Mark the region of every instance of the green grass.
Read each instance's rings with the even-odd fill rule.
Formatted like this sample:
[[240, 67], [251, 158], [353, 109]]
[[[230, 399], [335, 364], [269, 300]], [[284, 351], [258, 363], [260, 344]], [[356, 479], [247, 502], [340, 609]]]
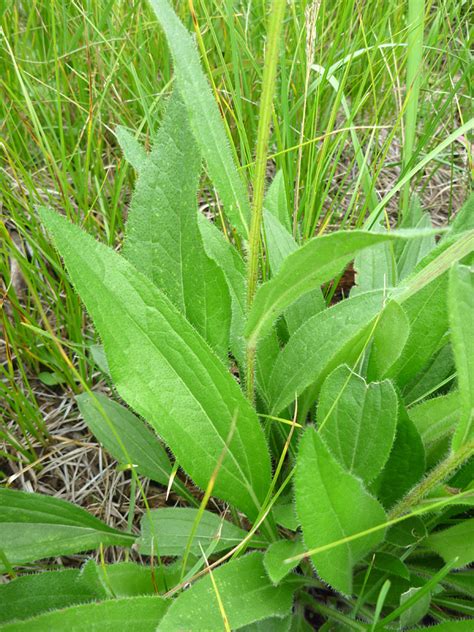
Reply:
[[[6, 445], [1, 454], [24, 464], [37, 460], [33, 442], [48, 441], [37, 380], [40, 373], [51, 373], [63, 383], [57, 388], [79, 390], [72, 364], [86, 382], [94, 379], [86, 348], [93, 340], [81, 307], [39, 222], [35, 207], [41, 203], [58, 208], [109, 244], [119, 245], [134, 174], [122, 157], [113, 131], [118, 124], [128, 127], [146, 142], [156, 132], [172, 77], [170, 55], [151, 10], [145, 2], [98, 0], [33, 0], [27, 3], [7, 2], [1, 6], [0, 76], [2, 89], [0, 138], [2, 158], [0, 176], [0, 312], [3, 338], [0, 350], [0, 438]], [[381, 12], [378, 0], [336, 2], [320, 1], [312, 60], [308, 55], [305, 2], [292, 2], [286, 13], [269, 149], [277, 168], [283, 171], [291, 209], [295, 207], [294, 182], [299, 181], [297, 216], [302, 240], [333, 226], [359, 226], [401, 174], [411, 169], [470, 117], [468, 1], [425, 2], [424, 44], [417, 90], [406, 90], [418, 63], [409, 28], [405, 1], [389, 0]], [[253, 181], [267, 17], [264, 1], [194, 0], [198, 44], [237, 156], [248, 183]], [[450, 144], [411, 180], [408, 192], [416, 189], [432, 210], [448, 218], [468, 189], [470, 155], [466, 138]], [[188, 28], [194, 30], [190, 4], [184, 1], [174, 3]], [[11, 281], [12, 258], [21, 271], [24, 282]], [[203, 181], [203, 199], [213, 203], [213, 190]], [[390, 208], [396, 214], [397, 199]], [[404, 139], [411, 139], [405, 152]], [[313, 62], [321, 72], [309, 68]]]

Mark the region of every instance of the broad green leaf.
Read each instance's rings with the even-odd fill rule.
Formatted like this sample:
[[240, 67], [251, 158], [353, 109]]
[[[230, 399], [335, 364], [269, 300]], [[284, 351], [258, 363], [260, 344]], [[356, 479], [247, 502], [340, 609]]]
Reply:
[[[114, 382], [121, 397], [152, 425], [174, 453], [179, 463], [200, 487], [206, 488], [221, 454], [226, 450], [226, 455], [215, 481], [214, 492], [216, 496], [232, 503], [253, 519], [258, 513], [270, 483], [270, 463], [267, 445], [256, 415], [236, 382], [207, 344], [153, 283], [113, 250], [99, 243], [63, 218], [51, 211], [43, 210], [42, 216], [64, 260], [70, 276], [92, 318], [104, 345]], [[235, 429], [230, 445], [225, 445], [234, 422]]]
[[452, 447], [455, 451], [474, 438], [474, 270], [466, 266], [456, 265], [451, 270], [449, 280], [449, 313], [451, 340], [456, 366], [459, 391], [460, 417], [453, 441]]
[[154, 282], [216, 351], [222, 357], [227, 357], [231, 314], [230, 298], [224, 274], [205, 251], [198, 225], [197, 192], [201, 167], [201, 156], [189, 126], [187, 111], [176, 89], [169, 101], [167, 110], [151, 151], [139, 173], [128, 216], [123, 254], [134, 266]]
[[290, 215], [288, 208], [283, 171], [279, 170], [275, 175], [266, 193], [264, 200], [264, 209], [273, 215], [286, 230], [291, 234]]
[[383, 468], [389, 456], [395, 436], [398, 410], [397, 395], [390, 381], [386, 381], [367, 384], [363, 378], [353, 372], [346, 366], [341, 366], [331, 373], [325, 381], [321, 389], [317, 412], [317, 422], [320, 434], [333, 454], [344, 468], [367, 483], [374, 479]]
[[[432, 251], [436, 245], [434, 234], [427, 234], [427, 235], [408, 241], [404, 243], [397, 261], [398, 277], [399, 282], [409, 276], [416, 267], [419, 261]], [[428, 229], [432, 227], [431, 216], [427, 213], [421, 213], [417, 221], [411, 227], [415, 229]]]
[[[452, 620], [436, 625], [423, 628], [429, 632], [472, 632], [472, 619], [467, 620]], [[421, 628], [417, 627], [415, 628], [411, 628], [406, 632], [419, 632]]]
[[290, 503], [280, 504], [276, 504], [273, 509], [273, 514], [275, 519], [277, 523], [285, 528], [293, 531], [297, 530], [299, 526], [299, 522], [295, 512], [294, 502]]
[[427, 533], [426, 528], [421, 518], [414, 516], [394, 525], [387, 530], [386, 541], [398, 547], [407, 548], [412, 546], [418, 543], [426, 537]]
[[383, 310], [374, 332], [370, 349], [370, 353], [367, 368], [367, 377], [369, 381], [374, 381], [383, 379], [389, 372], [393, 365], [397, 362], [403, 351], [405, 345], [409, 337], [410, 329], [410, 324], [404, 309], [396, 302], [390, 299]]
[[[361, 252], [356, 255], [354, 260], [355, 280], [356, 285], [351, 290], [350, 295], [351, 297], [361, 293], [379, 289], [384, 290], [395, 286], [397, 282], [397, 274], [393, 249], [393, 245], [389, 242], [373, 246], [367, 250]], [[386, 234], [387, 232], [383, 226], [376, 225], [372, 232]]]
[[384, 571], [392, 575], [398, 576], [408, 580], [410, 579], [410, 573], [407, 567], [399, 557], [388, 553], [380, 552], [374, 556], [374, 566], [376, 569]]
[[239, 632], [289, 632], [293, 619], [293, 615], [291, 614], [286, 617], [281, 618], [277, 617], [268, 618], [239, 628]]
[[[262, 553], [254, 552], [223, 565], [211, 572], [231, 629], [235, 629], [273, 616], [284, 617], [291, 612], [294, 587], [284, 582], [277, 586], [273, 586], [264, 569]], [[178, 596], [172, 604], [160, 625], [160, 632], [176, 632], [176, 630], [219, 630], [223, 628], [223, 621], [216, 594], [210, 577], [207, 575]]]
[[427, 285], [414, 295], [403, 302], [403, 308], [408, 318], [410, 328], [410, 332], [399, 359], [388, 372], [386, 376], [396, 379], [398, 386], [403, 387], [419, 373], [428, 363], [434, 354], [439, 348], [448, 328], [447, 295], [447, 275], [443, 274]]
[[[386, 515], [380, 503], [365, 490], [360, 480], [344, 470], [331, 454], [321, 437], [310, 427], [305, 432], [300, 442], [295, 483], [296, 506], [303, 532], [303, 537], [306, 550], [310, 550], [328, 545], [386, 522]], [[330, 549], [313, 554], [311, 558], [320, 577], [343, 594], [350, 595], [352, 591], [352, 569], [370, 550], [383, 540], [384, 529], [375, 532], [348, 542], [342, 543]]]
[[155, 632], [160, 621], [168, 608], [168, 602], [157, 596], [141, 596], [136, 597], [108, 600], [102, 602], [77, 605], [67, 608], [41, 614], [35, 617], [19, 622], [14, 622], [0, 627], [3, 632], [65, 632], [117, 632], [137, 632]]
[[[265, 212], [264, 216], [266, 251], [272, 275], [277, 274], [288, 255], [294, 252], [298, 249], [298, 245], [291, 234], [287, 230], [271, 213]], [[308, 319], [326, 308], [326, 304], [320, 288], [318, 287], [298, 299], [284, 311], [284, 315], [290, 335], [293, 333]]]
[[311, 318], [295, 332], [277, 358], [270, 379], [270, 391], [273, 414], [278, 414], [306, 389], [311, 386], [315, 398], [322, 383], [328, 374], [341, 363], [355, 361], [368, 337], [360, 335], [365, 327], [381, 309], [383, 302], [382, 292], [376, 291], [343, 301]]
[[354, 257], [359, 251], [382, 243], [421, 235], [416, 231], [389, 233], [374, 233], [358, 230], [345, 232], [341, 231], [313, 238], [285, 259], [278, 273], [269, 281], [261, 285], [257, 292], [249, 315], [245, 333], [250, 345], [255, 345], [258, 339], [268, 331], [274, 321], [285, 309], [299, 298], [335, 277]]
[[244, 366], [245, 358], [245, 339], [243, 334], [245, 325], [246, 313], [246, 282], [245, 263], [235, 247], [228, 241], [217, 227], [198, 212], [198, 224], [206, 253], [217, 265], [222, 271], [226, 279], [231, 299], [232, 311], [230, 333], [230, 347], [233, 354], [240, 366]]
[[101, 564], [96, 566], [96, 572], [102, 584], [107, 591], [109, 596], [114, 598], [127, 597], [156, 594], [157, 590], [160, 592], [165, 592], [179, 581], [182, 566], [181, 562], [165, 566], [163, 565], [151, 566], [129, 562], [120, 562], [113, 564], [105, 565]]
[[[135, 540], [135, 536], [111, 528], [81, 508], [63, 500], [38, 494], [22, 492], [0, 487], [0, 528], [1, 534], [0, 547], [11, 565], [19, 565], [53, 556], [68, 555], [94, 549], [101, 544], [106, 545], [131, 546]], [[0, 570], [4, 570], [4, 566], [0, 562]]]
[[401, 400], [399, 399], [398, 412], [399, 410], [395, 441], [388, 460], [383, 470], [376, 480], [371, 484], [371, 488], [386, 507], [390, 507], [421, 479], [425, 471], [425, 452], [421, 438], [414, 424], [409, 417]]
[[[423, 595], [413, 604], [405, 610], [404, 610], [400, 616], [400, 627], [403, 629], [411, 625], [415, 625], [425, 617], [429, 609], [431, 601], [431, 594], [428, 593]], [[420, 587], [412, 587], [400, 596], [400, 607], [409, 599], [415, 595], [420, 591]]]
[[167, 0], [150, 0], [151, 5], [165, 34], [174, 62], [176, 81], [186, 107], [191, 127], [207, 166], [210, 177], [223, 203], [224, 209], [230, 222], [238, 229], [243, 237], [247, 237], [250, 218], [250, 207], [245, 186], [237, 170], [220, 114], [209, 84], [202, 70], [197, 49], [192, 37], [182, 24]]
[[459, 395], [458, 391], [454, 391], [448, 394], [429, 399], [409, 409], [408, 412], [410, 418], [415, 425], [422, 439], [425, 446], [426, 446], [452, 433], [459, 419], [460, 408]]
[[418, 401], [429, 395], [434, 393], [451, 378], [452, 379], [455, 373], [454, 361], [451, 346], [445, 343], [434, 355], [429, 362], [420, 373], [415, 376], [403, 389], [403, 397], [406, 404], [409, 405]]
[[474, 230], [474, 193], [471, 193], [470, 195], [454, 218], [450, 226], [450, 230], [444, 238], [447, 239], [452, 236], [467, 231]]
[[265, 553], [264, 560], [264, 565], [269, 577], [275, 585], [281, 582], [299, 563], [298, 561], [290, 563], [285, 563], [285, 559], [304, 553], [304, 547], [302, 542], [299, 540], [281, 540], [274, 542], [270, 545]]
[[[198, 510], [191, 508], [160, 508], [149, 512], [143, 516], [141, 523], [141, 535], [137, 542], [141, 554], [150, 555], [180, 556], [184, 554], [197, 514]], [[248, 534], [242, 529], [213, 513], [205, 511], [197, 528], [190, 550], [192, 554], [201, 555], [201, 550], [206, 551], [210, 545], [214, 543], [213, 554], [238, 545]], [[265, 546], [265, 541], [255, 537], [252, 541], [252, 546]]]
[[430, 535], [424, 542], [425, 546], [434, 551], [443, 558], [446, 563], [450, 562], [457, 557], [456, 567], [462, 567], [474, 561], [474, 518], [463, 520], [456, 525]]
[[[221, 231], [199, 213], [199, 226], [206, 251], [209, 257], [214, 260], [223, 272], [226, 278], [232, 301], [232, 316], [230, 336], [230, 348], [239, 365], [242, 374], [245, 368], [245, 349], [246, 343], [243, 335], [246, 317], [246, 282], [245, 263], [240, 255], [230, 242], [226, 241]], [[260, 343], [257, 352], [256, 382], [259, 393], [267, 404], [268, 379], [276, 357], [279, 352], [279, 344], [274, 330]]]
[[163, 447], [155, 434], [137, 417], [129, 410], [100, 393], [89, 394], [84, 392], [76, 398], [81, 413], [88, 427], [100, 442], [119, 463], [136, 466], [137, 473], [163, 484], [168, 484], [172, 469], [169, 459]]
[[67, 607], [76, 604], [105, 599], [108, 594], [99, 582], [95, 584], [78, 569], [70, 569], [51, 571], [21, 576], [6, 584], [0, 585], [0, 624], [15, 619], [26, 619], [37, 615], [43, 612]]
[[140, 172], [146, 163], [147, 159], [147, 153], [142, 145], [131, 132], [122, 126], [118, 126], [116, 130], [116, 136], [126, 160], [127, 160], [137, 172]]

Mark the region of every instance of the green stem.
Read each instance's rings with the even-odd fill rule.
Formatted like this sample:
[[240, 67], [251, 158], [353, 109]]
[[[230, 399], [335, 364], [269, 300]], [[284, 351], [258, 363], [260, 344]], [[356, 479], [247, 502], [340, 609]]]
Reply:
[[[247, 309], [251, 306], [257, 287], [263, 204], [270, 129], [274, 91], [275, 87], [280, 37], [286, 5], [286, 0], [273, 0], [271, 8], [264, 68], [257, 137], [255, 170], [253, 184], [253, 199], [249, 238], [247, 281]], [[247, 395], [250, 401], [254, 400], [255, 360], [256, 350], [254, 345], [248, 345], [247, 350], [246, 385]]]
[[433, 469], [428, 476], [414, 487], [389, 513], [388, 518], [392, 519], [400, 517], [408, 511], [414, 506], [418, 505], [428, 493], [445, 480], [452, 474], [474, 454], [474, 441], [470, 441], [457, 451], [450, 454]]
[[330, 607], [319, 601], [307, 593], [301, 593], [300, 600], [315, 611], [331, 620], [336, 621], [349, 628], [350, 629], [360, 631], [366, 631], [367, 627], [362, 623], [352, 619], [338, 610]]

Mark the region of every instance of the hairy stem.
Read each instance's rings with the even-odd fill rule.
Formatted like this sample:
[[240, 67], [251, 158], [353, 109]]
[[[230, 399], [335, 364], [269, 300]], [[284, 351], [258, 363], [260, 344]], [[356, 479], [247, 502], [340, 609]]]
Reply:
[[414, 487], [389, 513], [388, 518], [392, 519], [400, 517], [412, 508], [421, 502], [426, 495], [438, 485], [448, 478], [453, 473], [474, 454], [474, 441], [470, 441], [458, 450], [449, 454], [447, 458], [439, 463], [428, 475], [428, 476]]
[[[263, 203], [271, 117], [276, 77], [279, 44], [286, 4], [286, 0], [273, 0], [271, 8], [263, 77], [257, 137], [255, 170], [253, 184], [253, 199], [249, 238], [247, 281], [247, 308], [250, 308], [256, 291], [258, 275]], [[249, 400], [254, 401], [255, 360], [256, 348], [252, 345], [247, 347], [246, 387]]]

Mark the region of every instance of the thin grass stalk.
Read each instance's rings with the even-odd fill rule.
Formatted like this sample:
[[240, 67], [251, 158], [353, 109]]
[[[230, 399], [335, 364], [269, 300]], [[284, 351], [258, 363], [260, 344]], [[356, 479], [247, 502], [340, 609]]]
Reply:
[[[264, 69], [257, 136], [255, 174], [254, 172], [252, 213], [250, 226], [247, 277], [247, 308], [250, 308], [256, 291], [258, 278], [263, 204], [271, 118], [273, 109], [273, 99], [275, 88], [279, 46], [286, 4], [286, 0], [272, 0]], [[247, 396], [250, 401], [254, 400], [255, 382], [255, 357], [256, 349], [254, 345], [247, 345], [246, 386]]]
[[[403, 170], [406, 170], [412, 158], [415, 141], [421, 79], [421, 70], [423, 50], [423, 41], [425, 0], [408, 0], [408, 52], [406, 78], [406, 101], [403, 153]], [[402, 193], [401, 206], [401, 220], [405, 218], [409, 208], [410, 182], [406, 183]]]

